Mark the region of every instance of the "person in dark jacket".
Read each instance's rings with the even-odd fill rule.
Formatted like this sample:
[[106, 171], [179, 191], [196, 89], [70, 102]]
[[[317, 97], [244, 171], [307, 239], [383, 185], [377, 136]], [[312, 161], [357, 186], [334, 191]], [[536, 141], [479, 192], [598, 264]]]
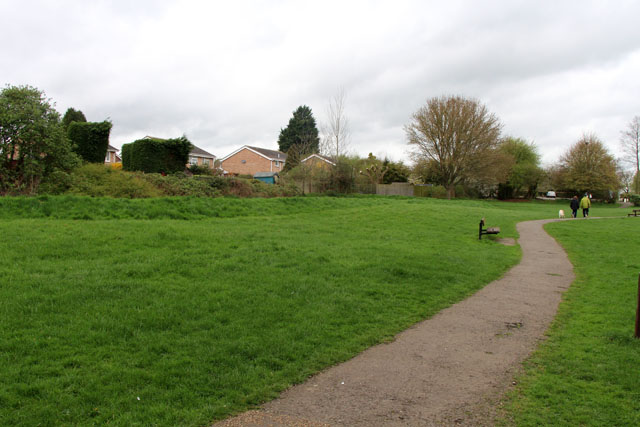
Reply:
[[577, 217], [577, 212], [579, 208], [580, 203], [579, 205], [578, 197], [576, 196], [574, 196], [571, 201], [570, 203], [570, 207], [572, 211], [572, 217], [575, 218]]

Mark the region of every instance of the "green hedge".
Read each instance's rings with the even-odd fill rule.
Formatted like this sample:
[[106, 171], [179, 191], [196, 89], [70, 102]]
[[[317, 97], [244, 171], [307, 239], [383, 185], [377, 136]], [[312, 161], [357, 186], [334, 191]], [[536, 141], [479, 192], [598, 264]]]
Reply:
[[172, 173], [184, 171], [192, 145], [185, 136], [173, 139], [159, 139], [151, 138], [141, 139], [128, 144], [123, 144], [122, 151], [123, 169], [129, 171], [141, 171], [147, 173]]
[[73, 150], [84, 160], [91, 163], [104, 163], [108, 147], [110, 131], [112, 127], [112, 123], [108, 121], [98, 122], [74, 122], [69, 123], [67, 134], [73, 145]]
[[446, 188], [440, 185], [424, 185], [426, 186], [420, 185], [415, 185], [414, 188], [414, 196], [419, 197], [443, 198], [447, 198], [447, 192]]

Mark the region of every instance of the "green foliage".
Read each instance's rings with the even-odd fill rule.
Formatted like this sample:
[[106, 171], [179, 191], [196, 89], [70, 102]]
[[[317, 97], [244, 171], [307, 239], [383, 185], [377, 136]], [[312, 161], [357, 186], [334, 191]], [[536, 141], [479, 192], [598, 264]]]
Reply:
[[401, 161], [397, 162], [392, 161], [387, 158], [382, 162], [383, 168], [386, 168], [386, 172], [381, 183], [386, 184], [390, 184], [394, 182], [407, 182], [411, 172], [409, 168]]
[[80, 110], [76, 110], [73, 108], [68, 108], [64, 115], [62, 119], [62, 126], [66, 133], [69, 125], [73, 122], [87, 122], [85, 115]]
[[78, 168], [72, 173], [69, 188], [65, 191], [71, 194], [84, 195], [95, 197], [106, 196], [112, 197], [137, 198], [156, 197], [163, 194], [158, 188], [144, 179], [133, 174], [114, 169], [104, 164], [86, 164]]
[[81, 122], [75, 121], [68, 124], [67, 133], [69, 139], [73, 145], [73, 150], [84, 160], [91, 163], [104, 163], [108, 147], [110, 131], [112, 127], [112, 123], [108, 121], [98, 122]]
[[621, 185], [617, 173], [616, 161], [596, 135], [584, 135], [581, 139], [577, 142], [562, 156], [559, 166], [559, 178], [563, 190], [584, 194], [586, 192], [603, 194], [610, 191], [617, 192]]
[[162, 175], [157, 173], [152, 173], [144, 174], [136, 174], [138, 178], [151, 184], [157, 188], [163, 196], [185, 196], [208, 197], [213, 197], [220, 196], [221, 192], [213, 186], [209, 185], [205, 180], [189, 177], [183, 174]]
[[447, 198], [448, 195], [447, 190], [444, 186], [440, 185], [415, 185], [414, 188], [414, 196], [419, 197], [443, 198]]
[[222, 170], [218, 169], [213, 169], [205, 165], [201, 165], [191, 164], [188, 166], [188, 170], [194, 175], [209, 175], [207, 176], [220, 175]]
[[68, 172], [60, 169], [56, 169], [50, 174], [44, 177], [43, 178], [38, 188], [38, 194], [44, 194], [57, 195], [66, 193], [72, 187], [74, 180], [74, 174], [77, 169], [71, 172]]
[[635, 206], [640, 206], [640, 195], [638, 194], [634, 194], [630, 196], [630, 203], [631, 201], [634, 205]]
[[510, 169], [505, 181], [499, 184], [498, 197], [502, 199], [509, 199], [523, 195], [530, 199], [535, 197], [538, 186], [544, 176], [544, 172], [540, 165], [540, 156], [535, 145], [531, 144], [520, 138], [507, 137], [500, 145], [498, 149], [501, 152], [512, 157], [514, 161], [513, 165]]
[[635, 218], [611, 219], [598, 221], [572, 221], [548, 224], [546, 228], [568, 252], [576, 274], [576, 279], [564, 296], [555, 320], [547, 334], [547, 338], [525, 366], [525, 372], [518, 380], [518, 387], [511, 395], [507, 404], [509, 425], [526, 426], [559, 425], [574, 426], [640, 426], [640, 368], [640, 341], [632, 336], [637, 299], [638, 273], [640, 269], [636, 254], [640, 252], [640, 241], [637, 237], [637, 222]]
[[288, 152], [291, 147], [297, 145], [304, 148], [304, 153], [311, 153], [318, 152], [319, 148], [319, 133], [311, 110], [308, 106], [304, 105], [299, 107], [293, 112], [293, 116], [289, 121], [287, 127], [281, 130], [278, 140], [279, 150], [283, 152]]
[[68, 171], [77, 166], [78, 160], [72, 151], [61, 125], [59, 116], [42, 91], [29, 86], [8, 86], [0, 92], [0, 195], [11, 194], [33, 194], [37, 192], [40, 182], [58, 171]]
[[330, 169], [327, 188], [339, 193], [352, 193], [356, 182], [357, 173], [358, 169], [357, 166], [361, 163], [359, 158], [352, 158], [342, 157], [337, 160], [336, 166]]
[[129, 171], [139, 171], [147, 173], [172, 173], [184, 171], [186, 165], [188, 161], [188, 156], [193, 146], [185, 136], [173, 139], [161, 139], [149, 138], [141, 139], [129, 144], [123, 144], [122, 151], [123, 169]]

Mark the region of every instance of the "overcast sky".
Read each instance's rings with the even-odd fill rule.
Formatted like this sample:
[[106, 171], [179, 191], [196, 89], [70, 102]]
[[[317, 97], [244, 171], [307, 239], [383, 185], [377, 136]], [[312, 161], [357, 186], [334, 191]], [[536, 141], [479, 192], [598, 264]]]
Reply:
[[555, 162], [585, 131], [597, 134], [617, 157], [620, 132], [635, 115], [640, 115], [640, 1], [347, 1], [214, 1], [58, 1], [0, 0], [0, 85], [34, 85], [54, 101], [61, 115], [70, 107], [82, 110], [89, 121], [112, 120], [111, 144], [118, 148], [143, 136], [176, 137], [184, 134], [197, 146], [221, 157], [246, 144], [277, 150], [277, 137], [299, 105], [308, 105], [322, 124], [330, 97], [343, 87], [347, 95], [346, 114], [351, 123], [351, 152], [365, 156], [370, 153], [407, 161], [409, 149], [403, 128], [412, 114], [432, 96], [457, 95], [478, 99], [503, 121], [503, 132], [535, 143], [546, 165]]

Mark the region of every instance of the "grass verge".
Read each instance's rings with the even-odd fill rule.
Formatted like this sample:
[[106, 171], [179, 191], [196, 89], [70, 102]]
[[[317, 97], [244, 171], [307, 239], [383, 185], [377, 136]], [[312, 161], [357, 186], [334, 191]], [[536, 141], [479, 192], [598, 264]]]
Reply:
[[273, 398], [281, 390], [330, 365], [343, 361], [468, 295], [499, 276], [519, 260], [519, 248], [497, 245], [491, 238], [477, 241], [478, 218], [486, 216], [488, 225], [502, 227], [501, 236], [514, 237], [518, 220], [557, 216], [557, 205], [391, 198], [177, 199], [122, 200], [65, 197], [0, 199], [0, 361], [0, 425], [69, 424], [119, 424], [202, 425]]
[[523, 426], [556, 425], [623, 426], [640, 425], [640, 340], [633, 338], [640, 266], [640, 239], [638, 233], [640, 222], [635, 218], [624, 218], [547, 224], [547, 229], [566, 249], [575, 268], [576, 280], [565, 295], [557, 316], [548, 334], [548, 339], [525, 365], [525, 373], [519, 379], [519, 385], [509, 396], [506, 415], [502, 423]]

